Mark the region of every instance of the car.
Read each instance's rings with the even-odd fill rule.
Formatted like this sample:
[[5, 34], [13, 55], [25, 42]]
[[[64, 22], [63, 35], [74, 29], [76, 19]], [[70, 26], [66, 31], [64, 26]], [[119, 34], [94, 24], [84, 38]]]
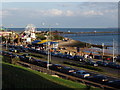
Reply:
[[118, 64], [117, 64], [113, 66], [115, 67], [113, 68], [120, 69], [120, 65]]
[[99, 66], [98, 65], [96, 62], [92, 61], [86, 61], [85, 63], [89, 65], [95, 66]]
[[13, 48], [9, 48], [10, 53], [11, 52], [15, 52], [15, 49]]
[[66, 56], [67, 59], [73, 59], [74, 57], [72, 55], [68, 54]]
[[20, 56], [19, 55], [20, 60], [26, 62], [30, 63], [29, 62], [31, 61], [32, 57], [30, 56], [28, 55], [30, 54], [24, 54]]
[[58, 52], [57, 57], [64, 58], [64, 54], [63, 53], [59, 53]]
[[41, 61], [41, 66], [47, 68], [47, 64], [49, 67], [53, 65], [52, 64], [50, 61], [48, 64], [48, 61]]
[[60, 72], [67, 74], [72, 74], [70, 73], [75, 72], [75, 68], [74, 70], [73, 68], [64, 66], [64, 68], [63, 66], [60, 70]]
[[50, 55], [57, 57], [59, 55], [57, 53], [53, 53]]
[[94, 59], [102, 59], [102, 56], [100, 55], [94, 55]]
[[82, 78], [86, 78], [86, 77], [90, 76], [90, 73], [87, 72], [83, 70], [79, 70], [77, 71], [72, 73], [72, 75], [78, 77]]
[[28, 52], [28, 48], [22, 48], [22, 52]]
[[73, 57], [75, 56], [69, 55], [68, 59], [73, 60], [75, 58]]
[[67, 59], [68, 58], [68, 54], [61, 54], [61, 58], [66, 58]]
[[100, 66], [107, 66], [109, 64], [107, 62], [99, 61], [95, 62]]
[[103, 56], [103, 59], [108, 61], [112, 61], [110, 60], [114, 59], [110, 56]]
[[50, 66], [50, 69], [57, 71], [60, 71], [60, 68], [61, 70], [63, 66], [59, 64], [52, 64], [52, 66]]
[[114, 62], [109, 62], [108, 65], [108, 67], [115, 68], [116, 68], [116, 65], [118, 65]]
[[119, 55], [116, 57], [116, 61], [120, 62], [120, 55]]
[[29, 62], [35, 65], [41, 66], [42, 62], [42, 61], [37, 59], [33, 59]]
[[99, 75], [95, 75], [93, 76], [87, 77], [88, 80], [100, 83], [105, 83], [109, 81], [108, 77], [104, 76], [105, 75], [101, 75], [97, 74]]
[[109, 86], [120, 89], [120, 80], [111, 80], [113, 81], [108, 81], [106, 84]]
[[2, 55], [2, 51], [0, 51], [1, 56]]
[[80, 61], [84, 61], [84, 57], [76, 55], [72, 58], [75, 60]]
[[44, 55], [48, 55], [48, 51], [43, 51], [42, 54]]
[[7, 55], [7, 51], [2, 51], [2, 55], [5, 55], [3, 56]]

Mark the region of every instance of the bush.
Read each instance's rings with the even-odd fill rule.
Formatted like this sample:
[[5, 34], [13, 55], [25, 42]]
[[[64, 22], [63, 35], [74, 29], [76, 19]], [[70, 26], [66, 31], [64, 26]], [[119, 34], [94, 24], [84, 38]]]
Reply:
[[63, 40], [64, 37], [63, 37], [59, 35], [54, 35], [54, 40]]
[[37, 35], [37, 39], [43, 40], [47, 38], [43, 35]]

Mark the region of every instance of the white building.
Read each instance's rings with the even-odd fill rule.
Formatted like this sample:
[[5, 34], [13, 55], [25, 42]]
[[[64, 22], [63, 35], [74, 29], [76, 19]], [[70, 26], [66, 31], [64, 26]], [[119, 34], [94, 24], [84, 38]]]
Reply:
[[28, 24], [25, 29], [26, 30], [22, 32], [24, 33], [21, 34], [22, 41], [25, 42], [33, 42], [31, 41], [36, 39], [36, 38], [35, 34], [36, 30], [35, 26], [32, 24]]

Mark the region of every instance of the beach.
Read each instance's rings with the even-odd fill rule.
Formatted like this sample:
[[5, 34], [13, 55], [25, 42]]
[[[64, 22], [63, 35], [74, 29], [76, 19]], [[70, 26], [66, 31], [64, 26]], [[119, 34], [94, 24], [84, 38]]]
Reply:
[[[59, 47], [60, 49], [61, 47], [60, 52], [64, 53], [67, 52], [73, 54], [71, 55], [75, 55], [75, 54], [83, 56], [85, 54], [90, 54], [92, 51], [93, 55], [103, 55], [103, 51], [102, 48], [93, 47], [94, 45], [92, 47], [92, 48], [87, 47], [83, 47], [87, 45], [85, 44], [87, 43], [79, 41], [71, 39], [70, 39], [67, 41], [60, 40], [58, 41], [59, 43]], [[108, 49], [105, 49], [105, 51], [104, 55], [111, 56], [113, 56], [111, 53], [110, 54]], [[80, 52], [77, 52], [77, 47], [81, 48], [80, 49]], [[88, 43], [86, 44], [91, 46], [91, 44]], [[98, 49], [95, 49], [96, 48]]]

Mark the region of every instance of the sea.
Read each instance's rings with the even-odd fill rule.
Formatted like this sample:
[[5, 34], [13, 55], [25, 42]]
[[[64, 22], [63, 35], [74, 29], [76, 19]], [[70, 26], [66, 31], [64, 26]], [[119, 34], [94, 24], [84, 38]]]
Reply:
[[[65, 34], [62, 36], [69, 38], [80, 41], [89, 43], [98, 45], [102, 45], [104, 42], [104, 45], [109, 45], [113, 46], [114, 43], [115, 52], [118, 53], [119, 53], [120, 49], [120, 41], [119, 37], [120, 37], [120, 31], [117, 29], [119, 28], [36, 28], [37, 31], [49, 31], [47, 30], [56, 31], [71, 32], [119, 32], [119, 33], [115, 34], [108, 34], [102, 35], [104, 34], [98, 35], [78, 35], [72, 34], [74, 35], [70, 34]], [[21, 32], [25, 30], [25, 28], [9, 28], [9, 29], [17, 32]], [[109, 48], [112, 52], [112, 48], [114, 47], [109, 47]]]

